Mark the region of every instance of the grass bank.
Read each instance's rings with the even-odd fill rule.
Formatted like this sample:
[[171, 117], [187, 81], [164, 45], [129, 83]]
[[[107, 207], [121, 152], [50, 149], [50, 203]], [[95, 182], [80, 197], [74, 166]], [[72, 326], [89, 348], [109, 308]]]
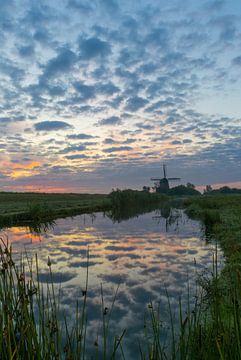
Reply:
[[0, 195], [0, 227], [23, 225], [27, 225], [32, 222], [42, 222], [51, 221], [61, 217], [72, 216], [85, 213], [108, 210], [111, 206], [111, 202], [107, 195], [97, 194], [58, 194], [50, 193], [52, 194], [44, 193], [8, 193], [2, 192]]
[[241, 359], [241, 196], [237, 195], [219, 196], [204, 196], [193, 199], [185, 199], [186, 213], [192, 218], [201, 220], [204, 225], [207, 237], [210, 239], [215, 239], [222, 250], [225, 258], [225, 265], [219, 274], [217, 270], [217, 263], [214, 268], [210, 278], [201, 278], [200, 282], [204, 291], [204, 305], [202, 315], [200, 319], [199, 328], [195, 330], [196, 346], [196, 359]]
[[0, 193], [0, 227], [8, 227], [20, 225], [25, 225], [51, 222], [55, 219], [87, 213], [111, 210], [113, 215], [113, 219], [128, 213], [127, 219], [134, 213], [143, 213], [158, 206], [159, 204], [167, 201], [167, 196], [154, 193], [151, 194], [147, 192], [130, 190], [115, 190], [108, 195], [100, 194], [52, 194], [44, 193], [8, 193], [4, 192]]

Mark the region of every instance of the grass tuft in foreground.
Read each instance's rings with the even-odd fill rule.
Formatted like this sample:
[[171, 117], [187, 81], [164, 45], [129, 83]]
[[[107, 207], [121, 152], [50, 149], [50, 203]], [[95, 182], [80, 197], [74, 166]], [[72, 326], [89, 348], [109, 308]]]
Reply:
[[[34, 260], [29, 258], [27, 253], [23, 256], [18, 264], [14, 261], [11, 247], [1, 239], [0, 252], [0, 360], [20, 359], [24, 360], [29, 359], [64, 359], [73, 360], [88, 358], [86, 351], [87, 315], [88, 273], [88, 256], [87, 259], [86, 288], [82, 291], [83, 299], [76, 302], [75, 317], [74, 323], [70, 323], [61, 309], [59, 299], [60, 293], [56, 293], [56, 289], [53, 282], [53, 276], [50, 258], [48, 261], [49, 275], [48, 283], [45, 287], [40, 281], [40, 276], [37, 255]], [[107, 348], [107, 341], [109, 321], [109, 315], [105, 314], [104, 300], [102, 295], [103, 319], [103, 340], [94, 345], [97, 359], [99, 352], [104, 355], [103, 359], [114, 359], [121, 345], [125, 330], [118, 339], [114, 336], [112, 349]], [[102, 343], [104, 348], [100, 348]], [[112, 306], [114, 306], [114, 298]]]

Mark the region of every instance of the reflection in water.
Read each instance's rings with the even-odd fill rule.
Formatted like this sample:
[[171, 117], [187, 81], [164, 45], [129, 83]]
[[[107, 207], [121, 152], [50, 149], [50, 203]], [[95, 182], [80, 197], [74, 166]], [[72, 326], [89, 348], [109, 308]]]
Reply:
[[88, 315], [90, 332], [88, 338], [92, 346], [95, 342], [100, 326], [101, 317], [100, 306], [100, 284], [103, 284], [105, 303], [109, 309], [115, 290], [119, 285], [119, 289], [110, 326], [113, 334], [120, 334], [127, 327], [127, 333], [125, 341], [125, 351], [127, 359], [135, 359], [138, 349], [138, 339], [143, 330], [144, 314], [150, 301], [160, 304], [163, 320], [167, 319], [165, 289], [167, 289], [172, 306], [178, 308], [179, 296], [183, 295], [183, 303], [185, 307], [187, 281], [191, 289], [195, 287], [195, 272], [205, 268], [211, 268], [212, 263], [213, 245], [207, 244], [202, 240], [203, 232], [200, 222], [189, 220], [181, 210], [165, 209], [141, 215], [130, 220], [113, 224], [110, 218], [101, 213], [96, 213], [94, 217], [89, 215], [83, 215], [70, 218], [57, 220], [55, 227], [49, 228], [47, 232], [37, 236], [27, 232], [25, 228], [12, 228], [4, 232], [14, 245], [13, 249], [19, 254], [24, 247], [28, 247], [28, 252], [38, 253], [41, 271], [40, 281], [46, 282], [46, 275], [48, 271], [47, 260], [50, 255], [55, 283], [62, 283], [62, 292], [61, 303], [65, 310], [66, 314], [70, 319], [73, 315], [77, 299], [82, 299], [82, 291], [85, 287], [86, 263], [86, 255], [88, 246], [90, 251], [89, 268]]

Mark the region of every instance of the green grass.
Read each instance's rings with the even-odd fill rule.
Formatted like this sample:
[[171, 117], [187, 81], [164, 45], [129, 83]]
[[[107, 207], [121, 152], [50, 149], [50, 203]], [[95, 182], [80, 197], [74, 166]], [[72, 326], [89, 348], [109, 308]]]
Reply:
[[201, 284], [205, 294], [205, 298], [206, 306], [199, 330], [196, 330], [196, 338], [200, 340], [202, 346], [199, 347], [200, 355], [197, 359], [203, 359], [204, 353], [207, 359], [241, 359], [241, 257], [241, 195], [220, 196], [204, 196], [193, 199], [186, 199], [186, 212], [192, 218], [201, 220], [204, 225], [207, 238], [215, 239], [223, 252], [225, 259], [225, 264], [220, 274], [214, 268], [213, 273], [211, 278], [201, 278]]
[[51, 221], [60, 217], [72, 216], [78, 214], [99, 211], [103, 211], [110, 208], [111, 203], [107, 195], [97, 194], [58, 194], [36, 193], [0, 193], [0, 227], [17, 225], [22, 224], [27, 225], [31, 222], [42, 222]]
[[0, 227], [8, 227], [22, 225], [38, 227], [40, 223], [47, 225], [57, 218], [72, 216], [84, 213], [90, 213], [100, 211], [112, 210], [112, 218], [115, 219], [122, 213], [129, 214], [141, 213], [159, 206], [159, 204], [167, 201], [167, 196], [154, 193], [151, 194], [143, 191], [123, 190], [124, 191], [116, 190], [107, 195], [101, 194], [73, 194], [21, 193], [0, 193]]

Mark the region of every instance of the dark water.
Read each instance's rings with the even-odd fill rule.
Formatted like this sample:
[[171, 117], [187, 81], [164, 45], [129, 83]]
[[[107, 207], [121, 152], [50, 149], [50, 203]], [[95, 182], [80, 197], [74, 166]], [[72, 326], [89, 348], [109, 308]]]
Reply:
[[70, 218], [57, 220], [55, 226], [41, 235], [33, 235], [24, 228], [12, 228], [3, 232], [13, 244], [14, 251], [19, 253], [25, 248], [31, 253], [38, 253], [39, 262], [42, 274], [41, 281], [46, 282], [48, 269], [47, 265], [48, 255], [51, 260], [55, 283], [61, 282], [62, 292], [61, 303], [66, 312], [68, 319], [72, 318], [77, 300], [81, 299], [86, 279], [86, 254], [88, 246], [90, 255], [89, 264], [88, 307], [89, 330], [88, 335], [88, 344], [92, 347], [98, 335], [101, 331], [101, 306], [100, 287], [102, 283], [105, 305], [109, 310], [117, 287], [118, 293], [110, 323], [111, 335], [120, 335], [125, 328], [127, 330], [124, 348], [126, 359], [132, 359], [139, 358], [138, 341], [143, 334], [144, 322], [144, 316], [148, 311], [148, 303], [160, 304], [161, 314], [164, 326], [168, 326], [168, 319], [166, 289], [169, 295], [172, 308], [177, 310], [179, 306], [179, 297], [182, 296], [184, 309], [187, 298], [187, 282], [192, 290], [194, 296], [196, 274], [212, 267], [212, 261], [215, 245], [206, 241], [204, 231], [199, 222], [188, 219], [182, 210], [172, 209], [171, 214], [166, 215], [158, 211], [154, 211], [125, 221], [113, 223], [111, 219], [102, 213], [97, 213], [93, 215], [83, 215]]

